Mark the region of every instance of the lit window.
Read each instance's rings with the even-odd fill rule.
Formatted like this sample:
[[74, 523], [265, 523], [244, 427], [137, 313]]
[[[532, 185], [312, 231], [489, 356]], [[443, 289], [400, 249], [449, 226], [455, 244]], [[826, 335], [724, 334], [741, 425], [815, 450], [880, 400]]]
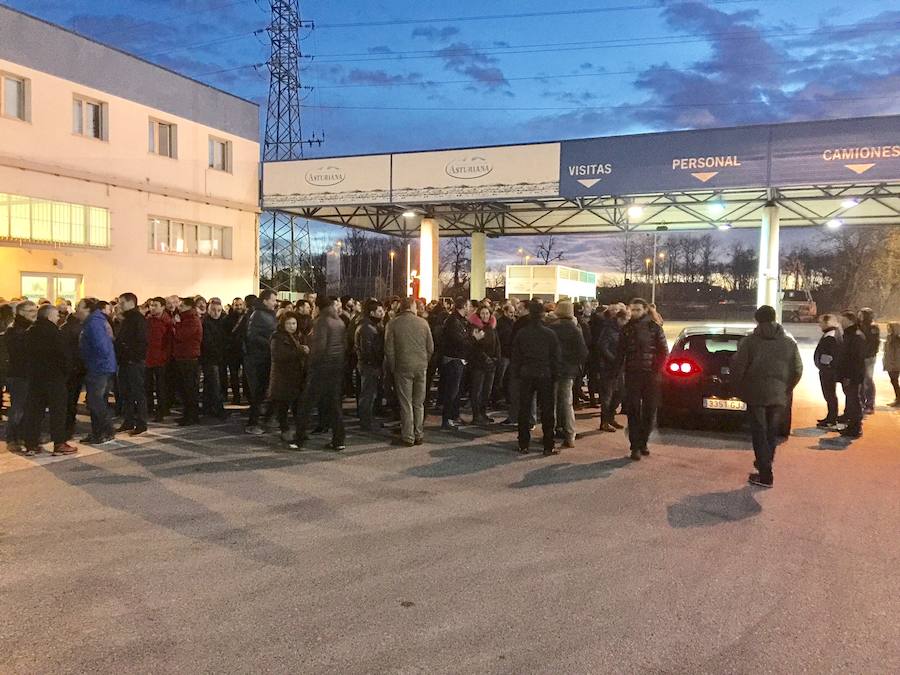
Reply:
[[28, 109], [27, 104], [27, 80], [10, 75], [3, 75], [0, 79], [2, 86], [0, 89], [0, 97], [2, 104], [2, 116], [26, 121]]
[[77, 96], [73, 101], [73, 133], [87, 137], [103, 140], [107, 139], [105, 119], [107, 114], [107, 104], [82, 98]]
[[109, 247], [110, 237], [110, 226], [109, 211], [106, 209], [0, 193], [0, 239], [67, 245], [86, 245], [96, 247]]
[[176, 125], [151, 119], [149, 122], [149, 152], [171, 158], [177, 158], [177, 129]]
[[209, 139], [209, 152], [208, 167], [216, 170], [230, 172], [231, 170], [231, 142], [211, 137]]
[[150, 218], [148, 222], [149, 247], [151, 251], [184, 255], [220, 258], [231, 258], [231, 228], [181, 222], [162, 218]]

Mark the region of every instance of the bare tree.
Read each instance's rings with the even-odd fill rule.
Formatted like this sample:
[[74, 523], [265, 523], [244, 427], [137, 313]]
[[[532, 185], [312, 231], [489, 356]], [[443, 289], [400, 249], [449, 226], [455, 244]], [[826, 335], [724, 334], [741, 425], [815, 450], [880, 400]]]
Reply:
[[562, 261], [565, 257], [565, 252], [558, 249], [558, 243], [551, 234], [546, 240], [541, 240], [538, 248], [535, 252], [535, 258], [540, 261], [544, 265], [548, 265], [556, 261]]
[[468, 282], [471, 258], [471, 239], [467, 237], [454, 237], [442, 240], [440, 264], [441, 275], [446, 275], [446, 282], [448, 289], [454, 293], [459, 293]]

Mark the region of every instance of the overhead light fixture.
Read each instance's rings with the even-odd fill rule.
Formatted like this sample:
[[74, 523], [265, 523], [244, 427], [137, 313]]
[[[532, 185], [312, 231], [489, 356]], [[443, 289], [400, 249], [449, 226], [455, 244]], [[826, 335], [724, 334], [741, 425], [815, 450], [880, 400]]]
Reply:
[[720, 215], [726, 211], [726, 205], [724, 201], [720, 198], [713, 201], [709, 204], [709, 210], [711, 214], [715, 216]]
[[631, 218], [640, 218], [643, 214], [644, 210], [642, 206], [635, 204], [628, 207], [627, 211], [627, 215]]
[[730, 223], [722, 223], [717, 225], [718, 230], [723, 231], [728, 231], [732, 229], [732, 224]]
[[849, 209], [856, 206], [861, 202], [855, 198], [844, 199], [841, 203], [841, 209]]
[[407, 210], [402, 213], [404, 218], [413, 218], [417, 215], [415, 211], [411, 210]]
[[836, 229], [840, 228], [843, 224], [843, 220], [836, 218], [826, 221], [826, 227], [830, 229]]

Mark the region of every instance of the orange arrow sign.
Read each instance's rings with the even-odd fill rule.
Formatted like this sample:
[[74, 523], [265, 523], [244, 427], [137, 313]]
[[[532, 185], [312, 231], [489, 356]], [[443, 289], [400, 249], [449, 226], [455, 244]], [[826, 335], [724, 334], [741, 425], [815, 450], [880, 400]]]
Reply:
[[692, 173], [691, 175], [697, 179], [704, 183], [707, 182], [718, 174], [720, 172], [707, 172], [703, 173]]
[[601, 180], [599, 179], [578, 179], [577, 182], [587, 188], [591, 188]]
[[875, 163], [870, 163], [866, 164], [848, 164], [844, 166], [857, 174], [862, 174], [864, 173], [876, 165]]

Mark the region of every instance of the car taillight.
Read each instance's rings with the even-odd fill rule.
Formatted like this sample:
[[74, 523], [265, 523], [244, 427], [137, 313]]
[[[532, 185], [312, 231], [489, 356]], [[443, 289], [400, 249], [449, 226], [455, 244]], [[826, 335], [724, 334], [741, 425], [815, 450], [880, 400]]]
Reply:
[[694, 362], [688, 359], [680, 358], [675, 358], [668, 361], [666, 368], [666, 372], [672, 376], [684, 377], [698, 375], [701, 371], [700, 367]]

